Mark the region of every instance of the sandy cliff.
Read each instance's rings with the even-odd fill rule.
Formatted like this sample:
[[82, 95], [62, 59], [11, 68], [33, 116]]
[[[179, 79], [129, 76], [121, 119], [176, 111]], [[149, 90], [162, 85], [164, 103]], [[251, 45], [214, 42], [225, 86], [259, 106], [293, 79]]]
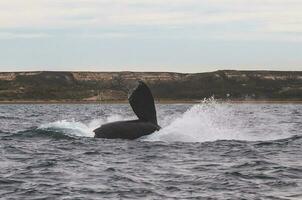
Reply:
[[136, 80], [143, 80], [148, 83], [157, 99], [176, 100], [197, 100], [213, 96], [219, 99], [257, 99], [274, 100], [272, 99], [285, 100], [291, 99], [298, 100], [302, 100], [302, 72], [258, 71], [242, 71], [224, 70], [219, 71], [204, 73], [187, 74], [183, 73], [157, 72], [4, 72], [0, 73], [0, 101], [35, 100], [68, 100], [79, 101], [83, 100], [90, 101], [117, 100], [126, 100], [128, 91], [134, 86]]

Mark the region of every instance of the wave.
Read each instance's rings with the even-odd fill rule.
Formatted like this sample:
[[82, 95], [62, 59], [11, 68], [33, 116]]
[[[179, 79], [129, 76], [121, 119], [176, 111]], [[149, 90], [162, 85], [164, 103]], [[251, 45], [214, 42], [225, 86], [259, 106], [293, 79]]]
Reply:
[[48, 130], [52, 131], [61, 132], [64, 134], [71, 136], [84, 137], [94, 137], [94, 133], [93, 130], [105, 123], [113, 122], [114, 121], [123, 120], [123, 117], [120, 115], [112, 115], [104, 119], [94, 119], [91, 121], [87, 123], [80, 122], [73, 119], [69, 120], [62, 120], [54, 122], [43, 124], [37, 128], [40, 130]]
[[226, 104], [224, 103], [219, 103], [213, 99], [211, 99], [195, 105], [190, 108], [184, 113], [176, 118], [169, 124], [151, 135], [147, 136], [144, 140], [149, 141], [181, 142], [204, 142], [220, 140], [258, 141], [266, 141], [283, 139], [293, 137], [289, 132], [290, 127], [280, 129], [280, 124], [275, 121], [270, 121], [261, 125], [257, 122], [263, 119], [274, 119], [270, 113], [261, 112], [261, 107], [259, 112], [250, 111], [251, 109], [247, 106], [238, 111], [238, 105]]
[[[271, 121], [262, 125], [257, 121], [265, 119], [274, 119], [270, 113], [261, 112], [261, 108], [257, 111], [255, 107], [251, 108], [247, 106], [238, 109], [238, 105], [226, 104], [219, 103], [212, 99], [192, 106], [186, 111], [169, 111], [169, 114], [165, 114], [160, 110], [159, 121], [163, 128], [159, 131], [152, 134], [139, 140], [148, 141], [179, 142], [208, 142], [220, 140], [258, 141], [267, 141], [283, 139], [293, 137], [287, 127], [280, 130], [278, 122]], [[57, 134], [61, 134], [72, 137], [93, 137], [94, 133], [93, 130], [105, 123], [121, 120], [129, 119], [129, 117], [115, 114], [110, 116], [92, 120], [85, 123], [73, 120], [62, 120], [40, 125], [37, 129], [37, 131], [49, 133], [53, 132]], [[272, 125], [267, 124], [272, 123]]]
[[58, 121], [45, 124], [44, 124], [37, 128], [40, 130], [59, 132], [60, 132], [64, 134], [72, 136], [85, 137], [93, 137], [94, 135], [93, 130], [97, 127], [99, 123], [98, 120], [94, 120], [91, 122], [87, 124], [85, 124], [81, 122], [77, 122], [73, 120], [69, 121], [65, 120], [60, 120], [62, 121]]

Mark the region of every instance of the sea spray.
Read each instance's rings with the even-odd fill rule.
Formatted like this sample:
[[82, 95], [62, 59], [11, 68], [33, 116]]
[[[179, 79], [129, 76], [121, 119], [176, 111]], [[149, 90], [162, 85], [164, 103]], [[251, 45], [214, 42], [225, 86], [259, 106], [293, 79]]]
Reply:
[[194, 105], [190, 108], [184, 113], [180, 116], [175, 119], [168, 125], [159, 131], [147, 137], [146, 140], [151, 141], [165, 141], [170, 142], [170, 141], [193, 142], [199, 142], [212, 141], [224, 139], [238, 139], [238, 131], [232, 125], [232, 121], [231, 121], [233, 113], [231, 108], [227, 105], [222, 106], [220, 103], [218, 103], [213, 99], [203, 101], [199, 104]]
[[65, 120], [60, 120], [62, 121], [58, 121], [45, 124], [41, 125], [38, 129], [46, 130], [50, 130], [54, 131], [61, 132], [64, 134], [77, 136], [82, 137], [93, 137], [94, 135], [92, 126], [88, 126], [91, 124], [95, 125], [98, 123], [94, 121], [87, 125], [83, 123], [74, 121], [74, 120], [69, 121]]
[[81, 137], [94, 137], [94, 133], [93, 130], [105, 123], [121, 120], [123, 119], [123, 116], [114, 114], [115, 115], [111, 115], [104, 119], [100, 118], [101, 119], [94, 119], [90, 121], [87, 123], [80, 122], [73, 119], [69, 120], [61, 120], [44, 124], [40, 125], [38, 129], [46, 130], [50, 130], [54, 131], [61, 132], [64, 134], [76, 136]]
[[[158, 114], [159, 123], [163, 129], [143, 138], [144, 141], [185, 142], [203, 142], [221, 140], [263, 141], [266, 140], [276, 140], [291, 137], [294, 133], [292, 135], [290, 130], [295, 130], [294, 124], [285, 124], [281, 127], [277, 121], [281, 116], [286, 117], [280, 113], [266, 112], [266, 105], [259, 106], [251, 104], [242, 104], [220, 103], [213, 98], [205, 100], [198, 104], [187, 106], [187, 110], [180, 110], [179, 107], [184, 107], [184, 105], [170, 105], [168, 111], [164, 108], [159, 107]], [[106, 123], [122, 120], [127, 120], [134, 119], [136, 115], [125, 115], [120, 108], [118, 112], [108, 113], [97, 118], [83, 121], [79, 120], [60, 120], [40, 125], [38, 129], [55, 131], [67, 135], [81, 137], [94, 137], [93, 130]], [[263, 130], [272, 130], [268, 133], [262, 134]]]
[[[173, 119], [169, 123], [165, 122], [167, 125], [157, 132], [144, 138], [145, 141], [185, 142], [203, 142], [221, 140], [235, 140], [250, 141], [273, 140], [281, 139], [291, 137], [288, 131], [291, 127], [284, 127], [281, 129], [274, 129], [275, 132], [265, 135], [261, 134], [261, 129], [269, 127], [269, 124], [261, 124], [261, 119], [263, 118], [272, 120], [272, 124], [277, 124], [274, 121], [275, 116], [270, 113], [260, 112], [249, 112], [251, 106], [255, 107], [254, 105], [248, 104], [239, 106], [234, 104], [217, 102], [214, 98], [202, 100], [201, 103], [194, 105], [181, 115]], [[171, 116], [166, 116], [170, 119], [171, 119]], [[254, 127], [251, 129], [251, 123]], [[238, 109], [238, 107], [242, 108]]]

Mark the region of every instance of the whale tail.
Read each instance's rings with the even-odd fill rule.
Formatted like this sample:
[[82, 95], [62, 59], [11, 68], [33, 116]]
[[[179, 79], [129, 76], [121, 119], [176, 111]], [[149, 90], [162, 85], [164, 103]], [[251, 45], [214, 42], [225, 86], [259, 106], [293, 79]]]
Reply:
[[152, 94], [148, 86], [142, 81], [138, 81], [138, 84], [134, 89], [129, 95], [128, 99], [131, 106], [134, 112], [140, 120], [150, 122], [158, 126], [157, 121], [156, 110], [155, 108], [154, 99]]

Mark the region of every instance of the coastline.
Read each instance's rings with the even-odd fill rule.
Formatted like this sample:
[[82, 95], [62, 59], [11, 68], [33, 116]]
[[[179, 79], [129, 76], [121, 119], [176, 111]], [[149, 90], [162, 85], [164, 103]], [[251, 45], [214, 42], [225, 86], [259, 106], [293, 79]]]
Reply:
[[[12, 101], [0, 101], [0, 105], [11, 104], [128, 104], [128, 100], [116, 100], [98, 101], [76, 100], [14, 100]], [[221, 100], [217, 99], [216, 102], [220, 103], [241, 104], [302, 104], [302, 100], [270, 100], [272, 99], [264, 100]], [[202, 100], [155, 100], [156, 105], [157, 104], [197, 104], [202, 102]]]
[[128, 103], [126, 98], [130, 88], [133, 88], [137, 80], [142, 80], [146, 82], [151, 89], [157, 99], [157, 103], [167, 104], [188, 103], [190, 104], [199, 103], [204, 99], [198, 97], [208, 97], [215, 94], [216, 102], [239, 103], [302, 103], [302, 90], [301, 85], [302, 75], [302, 71], [293, 72], [291, 71], [249, 71], [221, 70], [219, 71], [189, 74], [185, 73], [161, 72], [97, 72], [51, 71], [29, 72], [0, 72], [0, 104], [113, 104]]

